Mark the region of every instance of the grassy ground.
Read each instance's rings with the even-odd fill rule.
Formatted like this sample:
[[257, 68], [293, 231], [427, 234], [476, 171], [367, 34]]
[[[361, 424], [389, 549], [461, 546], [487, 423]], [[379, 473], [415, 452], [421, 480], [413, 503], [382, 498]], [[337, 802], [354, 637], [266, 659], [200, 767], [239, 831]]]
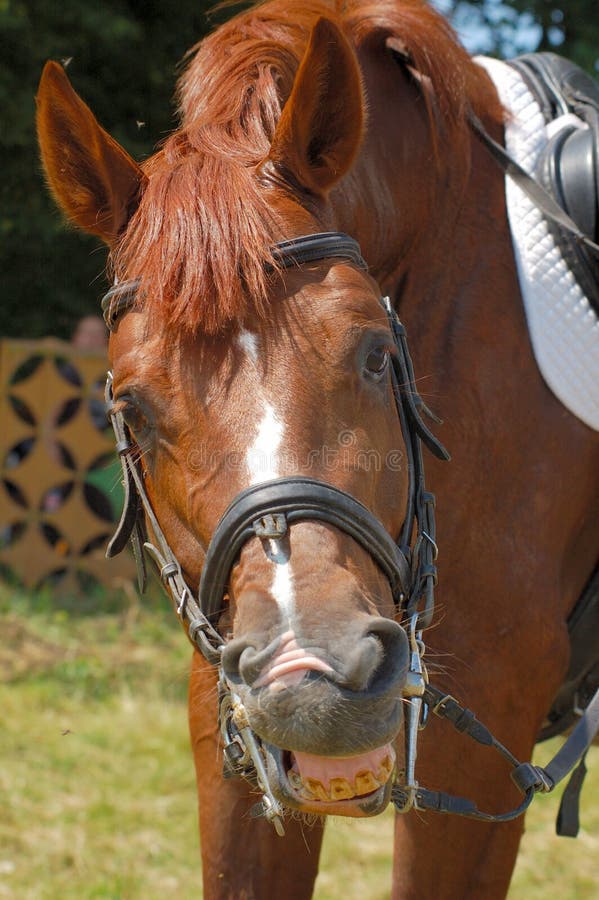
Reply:
[[[0, 898], [19, 900], [83, 900], [106, 897], [112, 900], [184, 900], [201, 897], [194, 781], [186, 727], [185, 696], [189, 649], [166, 603], [154, 601], [148, 611], [114, 598], [89, 599], [86, 609], [45, 596], [34, 597], [2, 591], [0, 599]], [[558, 798], [537, 798], [531, 814], [509, 900], [538, 900], [560, 896], [560, 900], [591, 900], [599, 895], [599, 747], [591, 755], [582, 813], [584, 828], [577, 841], [555, 838], [553, 827]], [[335, 820], [329, 825], [316, 894], [317, 900], [381, 900], [389, 896], [392, 816], [388, 814], [377, 819], [357, 821]]]

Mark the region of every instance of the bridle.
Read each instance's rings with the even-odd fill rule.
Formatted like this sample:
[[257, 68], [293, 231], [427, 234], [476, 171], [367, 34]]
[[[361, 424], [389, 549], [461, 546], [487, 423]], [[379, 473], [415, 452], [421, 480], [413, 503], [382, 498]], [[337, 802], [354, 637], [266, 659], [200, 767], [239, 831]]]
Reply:
[[[118, 554], [131, 539], [138, 570], [138, 578], [142, 591], [146, 580], [144, 549], [153, 559], [193, 643], [211, 664], [219, 665], [223, 639], [216, 628], [232, 569], [244, 544], [254, 536], [270, 541], [281, 539], [295, 521], [322, 521], [348, 534], [367, 551], [388, 580], [398, 613], [410, 623], [413, 664], [408, 693], [418, 708], [411, 738], [412, 756], [415, 764], [415, 736], [426, 679], [421, 659], [424, 649], [422, 630], [431, 624], [434, 610], [434, 588], [437, 580], [434, 496], [426, 490], [422, 451], [422, 442], [441, 460], [450, 456], [424, 423], [422, 413], [434, 418], [417, 393], [405, 330], [387, 297], [381, 299], [396, 349], [391, 358], [392, 390], [407, 455], [408, 489], [406, 512], [400, 536], [395, 541], [377, 517], [352, 495], [329, 483], [304, 476], [283, 477], [257, 484], [238, 494], [221, 517], [206, 551], [197, 600], [185, 582], [180, 565], [159, 524], [146, 491], [136, 444], [112, 395], [112, 374], [107, 375], [106, 400], [122, 468], [125, 497], [121, 518], [106, 551], [108, 558]], [[343, 233], [329, 232], [304, 236], [275, 244], [272, 257], [281, 271], [328, 259], [343, 260], [366, 272], [367, 267], [356, 241]], [[252, 762], [262, 784], [269, 811], [277, 810], [272, 817], [277, 825], [278, 803], [270, 792], [265, 773], [260, 777], [260, 752], [256, 736], [239, 735], [240, 702], [220, 672], [221, 720], [226, 758], [228, 746], [254, 748]], [[115, 285], [101, 301], [106, 324], [112, 330], [136, 302], [136, 282]], [[146, 520], [153, 535], [153, 541], [147, 540]]]
[[[255, 485], [237, 495], [221, 517], [206, 551], [197, 599], [186, 583], [180, 565], [161, 528], [145, 488], [139, 449], [112, 394], [112, 373], [108, 373], [105, 397], [123, 473], [124, 501], [121, 517], [107, 550], [108, 558], [117, 555], [131, 540], [142, 593], [146, 583], [145, 550], [154, 561], [190, 639], [209, 663], [219, 667], [219, 724], [223, 740], [225, 773], [244, 776], [263, 793], [252, 814], [265, 816], [280, 834], [284, 834], [282, 808], [270, 789], [259, 738], [253, 733], [241, 700], [227, 680], [220, 665], [224, 640], [216, 628], [232, 569], [245, 543], [255, 536], [270, 541], [282, 539], [291, 525], [299, 521], [323, 521], [348, 534], [367, 551], [388, 580], [398, 613], [407, 628], [411, 659], [403, 694], [407, 702], [405, 737], [406, 752], [404, 781], [393, 786], [392, 799], [399, 813], [414, 808], [448, 812], [488, 821], [508, 821], [526, 810], [536, 791], [550, 791], [563, 775], [559, 767], [543, 769], [517, 760], [474, 716], [453, 698], [429, 684], [423, 658], [425, 650], [422, 633], [433, 621], [437, 552], [433, 495], [425, 487], [422, 443], [439, 459], [449, 460], [449, 454], [424, 423], [423, 413], [438, 422], [417, 393], [406, 333], [388, 297], [381, 298], [395, 347], [391, 367], [392, 389], [407, 455], [408, 493], [404, 524], [396, 541], [372, 512], [353, 496], [331, 484], [303, 476], [281, 477]], [[501, 753], [513, 767], [511, 777], [525, 796], [520, 806], [507, 814], [492, 815], [479, 811], [472, 802], [440, 792], [431, 792], [420, 787], [415, 776], [418, 731], [424, 726], [429, 710], [453, 723], [458, 730]], [[278, 271], [330, 259], [339, 259], [367, 271], [358, 243], [344, 233], [328, 232], [303, 236], [275, 244], [272, 255]], [[114, 332], [121, 317], [136, 306], [138, 282], [131, 281], [113, 285], [101, 302], [107, 327]], [[148, 541], [146, 522], [154, 538]]]
[[[212, 661], [223, 641], [214, 626], [222, 607], [232, 568], [244, 544], [253, 536], [271, 540], [281, 539], [293, 522], [313, 520], [325, 522], [352, 536], [370, 555], [388, 579], [396, 606], [410, 619], [417, 614], [419, 631], [431, 624], [434, 608], [434, 586], [437, 578], [434, 509], [434, 496], [426, 490], [421, 446], [422, 442], [441, 460], [450, 456], [424, 423], [422, 413], [434, 418], [416, 391], [413, 368], [404, 328], [387, 297], [381, 299], [397, 351], [392, 357], [391, 374], [393, 394], [407, 454], [408, 490], [406, 513], [400, 536], [396, 542], [377, 518], [351, 494], [321, 480], [297, 476], [278, 478], [257, 484], [238, 494], [224, 513], [213, 534], [205, 556], [197, 603], [182, 578], [181, 570], [164, 537], [145, 491], [142, 469], [135, 458], [136, 445], [112, 396], [112, 375], [107, 376], [106, 399], [124, 475], [125, 499], [121, 518], [106, 554], [112, 558], [133, 538], [141, 588], [145, 583], [142, 548], [147, 549], [159, 566], [162, 578], [175, 590], [177, 611], [184, 617], [199, 650]], [[346, 234], [331, 232], [309, 235], [276, 244], [272, 255], [280, 269], [295, 268], [324, 259], [341, 259], [367, 271], [358, 243]], [[114, 286], [101, 301], [107, 326], [114, 331], [120, 318], [136, 304], [136, 284], [130, 282]], [[158, 547], [145, 540], [144, 512], [157, 539]], [[211, 649], [199, 634], [210, 638]]]

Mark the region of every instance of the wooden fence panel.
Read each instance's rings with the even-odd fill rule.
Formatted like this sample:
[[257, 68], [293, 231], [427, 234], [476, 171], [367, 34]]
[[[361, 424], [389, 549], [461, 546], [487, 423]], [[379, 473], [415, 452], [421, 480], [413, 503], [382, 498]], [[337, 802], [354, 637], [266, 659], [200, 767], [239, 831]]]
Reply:
[[111, 426], [106, 420], [103, 395], [107, 361], [103, 355], [73, 349], [71, 345], [51, 338], [40, 341], [0, 340], [0, 465], [2, 482], [0, 486], [0, 574], [9, 568], [27, 587], [57, 582], [63, 590], [83, 590], [97, 582], [114, 587], [134, 577], [134, 562], [127, 552], [110, 562], [104, 558], [105, 546], [120, 512], [122, 497], [120, 466], [116, 458]]

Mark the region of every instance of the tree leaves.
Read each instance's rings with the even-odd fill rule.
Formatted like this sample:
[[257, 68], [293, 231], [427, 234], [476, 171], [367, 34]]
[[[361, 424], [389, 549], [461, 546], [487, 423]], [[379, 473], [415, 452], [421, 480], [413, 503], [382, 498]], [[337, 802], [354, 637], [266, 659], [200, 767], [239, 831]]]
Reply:
[[505, 58], [518, 53], [534, 50], [549, 50], [572, 59], [596, 77], [599, 69], [599, 23], [596, 0], [514, 0], [436, 0], [436, 5], [449, 15], [458, 32], [465, 26], [469, 27], [471, 36], [468, 46], [473, 51], [490, 52]]
[[109, 132], [137, 159], [144, 158], [174, 125], [172, 98], [176, 79], [176, 67], [186, 50], [206, 33], [209, 2], [183, 0], [175, 6], [141, 0], [106, 0], [101, 5], [75, 0], [0, 0], [0, 105], [3, 111], [3, 127], [0, 131], [0, 266], [3, 276], [2, 301], [0, 305], [0, 336], [38, 337], [47, 334], [68, 338], [79, 316], [98, 311], [98, 299], [106, 288], [103, 276], [105, 253], [99, 242], [72, 232], [63, 222], [44, 185], [35, 136], [35, 94], [43, 65], [48, 58], [68, 63], [69, 78]]

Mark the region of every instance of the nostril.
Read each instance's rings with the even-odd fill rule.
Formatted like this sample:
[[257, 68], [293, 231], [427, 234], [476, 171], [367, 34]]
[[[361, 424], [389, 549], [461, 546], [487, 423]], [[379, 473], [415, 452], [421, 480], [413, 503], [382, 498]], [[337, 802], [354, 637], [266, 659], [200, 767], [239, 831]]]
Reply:
[[372, 636], [379, 640], [384, 647], [392, 648], [406, 643], [407, 639], [403, 628], [398, 623], [391, 619], [381, 617], [375, 618], [369, 622], [365, 630], [365, 636]]
[[377, 689], [379, 685], [388, 690], [390, 685], [404, 675], [407, 662], [407, 639], [401, 626], [389, 619], [373, 617], [359, 637], [352, 653], [347, 656], [343, 676], [343, 685], [353, 691], [372, 691]]
[[240, 673], [240, 661], [242, 654], [248, 649], [248, 642], [244, 639], [234, 639], [225, 645], [222, 652], [221, 660], [224, 673], [228, 678], [237, 679]]
[[378, 618], [370, 622], [366, 631], [366, 636], [377, 641], [380, 649], [380, 655], [378, 664], [372, 672], [370, 685], [371, 689], [376, 689], [378, 683], [384, 684], [388, 688], [390, 682], [404, 680], [408, 662], [408, 642], [404, 629], [396, 622], [390, 619]]
[[373, 636], [367, 634], [360, 638], [352, 652], [347, 654], [342, 681], [343, 686], [350, 690], [357, 692], [364, 691], [369, 687], [373, 673], [378, 667], [382, 659], [383, 651], [380, 642]]
[[250, 686], [257, 679], [264, 667], [276, 652], [281, 642], [281, 638], [277, 637], [263, 649], [259, 650], [245, 638], [232, 639], [225, 647], [222, 654], [222, 666], [226, 677], [232, 680], [241, 680]]
[[258, 677], [263, 667], [266, 660], [264, 651], [259, 653], [254, 647], [248, 647], [243, 652], [239, 660], [239, 671], [242, 679], [247, 685], [251, 685]]

